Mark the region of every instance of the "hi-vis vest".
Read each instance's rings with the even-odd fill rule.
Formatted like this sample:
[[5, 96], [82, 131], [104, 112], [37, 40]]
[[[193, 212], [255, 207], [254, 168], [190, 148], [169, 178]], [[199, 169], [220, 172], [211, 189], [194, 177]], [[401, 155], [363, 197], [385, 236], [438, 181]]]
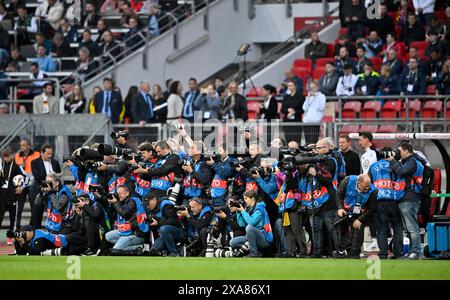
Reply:
[[37, 240], [42, 238], [46, 239], [51, 242], [54, 246], [58, 248], [67, 246], [68, 243], [64, 235], [60, 234], [54, 234], [38, 229], [34, 231], [34, 236], [30, 244], [31, 249], [34, 249], [35, 243]]
[[353, 209], [356, 204], [360, 205], [363, 210], [371, 194], [376, 190], [374, 185], [372, 184], [371, 184], [369, 191], [365, 192], [366, 193], [361, 193], [357, 191], [357, 176], [355, 175], [351, 175], [353, 176], [349, 176], [349, 179], [348, 184], [346, 188], [346, 192], [344, 202], [344, 209], [347, 211], [353, 211]]
[[108, 182], [108, 191], [109, 193], [113, 193], [117, 191], [118, 188], [126, 185], [126, 177], [120, 176], [119, 177], [113, 176]]
[[259, 202], [256, 204], [255, 211], [258, 210], [262, 213], [263, 219], [263, 228], [259, 230], [264, 234], [264, 235], [267, 242], [272, 243], [273, 241], [273, 234], [269, 218], [268, 214], [266, 210], [264, 202]]
[[[200, 183], [194, 178], [193, 178], [192, 174], [188, 174], [185, 178], [183, 183], [184, 191], [184, 196], [190, 198], [196, 197], [200, 197], [202, 195], [203, 189], [203, 185]], [[200, 172], [203, 162], [197, 162], [193, 167], [194, 172]]]
[[[89, 192], [89, 186], [93, 185], [94, 186], [99, 185], [99, 179], [97, 174], [92, 172], [88, 172], [85, 177], [84, 180], [78, 177], [78, 175], [74, 178], [79, 178], [77, 179], [75, 183], [75, 188], [76, 196], [79, 196], [83, 194], [89, 195], [90, 199], [94, 199], [93, 193]], [[75, 171], [77, 174], [78, 170], [78, 167], [72, 165], [71, 170], [74, 175], [75, 176]]]
[[[141, 200], [136, 197], [132, 197], [132, 198], [126, 201], [135, 201], [136, 205], [136, 212], [134, 216], [129, 219], [136, 219], [138, 228], [143, 233], [149, 232], [149, 227], [146, 222], [147, 216], [143, 206]], [[134, 233], [130, 220], [126, 220], [117, 213], [117, 228], [119, 232], [120, 236], [128, 236]]]
[[378, 191], [377, 197], [377, 201], [386, 200], [401, 201], [405, 193], [406, 182], [403, 178], [399, 177], [392, 173], [392, 179], [391, 176], [391, 168], [389, 160], [380, 160], [370, 166], [369, 170], [373, 183], [375, 187]]
[[60, 232], [63, 222], [69, 219], [72, 211], [72, 194], [67, 186], [64, 185], [58, 192], [57, 195], [58, 199], [62, 194], [66, 194], [69, 199], [68, 205], [67, 212], [64, 216], [56, 208], [52, 207], [50, 198], [48, 201], [47, 212], [47, 218], [45, 226], [49, 231]]
[[288, 190], [290, 191], [286, 192], [286, 184], [284, 183], [281, 188], [280, 191], [279, 195], [276, 200], [275, 200], [279, 207], [279, 212], [282, 213], [291, 208], [297, 200], [295, 198], [293, 190]]
[[[206, 207], [203, 207], [198, 217], [196, 218], [197, 220], [202, 218], [207, 212], [211, 212], [211, 208], [208, 206], [204, 206]], [[193, 236], [197, 231], [198, 233], [198, 229], [194, 227], [189, 223], [189, 231], [190, 237], [194, 237]], [[191, 217], [195, 217], [192, 215], [191, 213]]]
[[415, 160], [416, 164], [416, 170], [412, 177], [411, 182], [411, 187], [414, 193], [419, 193], [422, 191], [423, 185], [422, 187], [423, 177], [424, 167], [422, 163], [418, 160], [414, 158], [413, 159]]
[[[174, 173], [170, 173], [170, 174], [165, 176], [157, 177], [152, 178], [150, 186], [152, 190], [153, 189], [165, 191], [172, 187], [174, 178]], [[162, 166], [166, 161], [165, 159], [160, 159], [155, 163], [154, 168], [158, 168]]]
[[[333, 186], [336, 191], [338, 188], [338, 176], [340, 171], [339, 169], [339, 165], [337, 160], [333, 157], [329, 156], [328, 158], [334, 162], [335, 164], [335, 172], [336, 173], [332, 174], [333, 178]], [[344, 165], [344, 169], [345, 170], [345, 167]], [[344, 171], [344, 173], [346, 172]]]
[[162, 201], [161, 202], [159, 206], [159, 210], [156, 214], [156, 216], [158, 219], [162, 219], [164, 216], [164, 206], [169, 205], [175, 206], [175, 203], [169, 200], [166, 199]]
[[258, 192], [258, 185], [256, 181], [252, 178], [247, 178], [245, 184], [245, 191], [254, 190], [252, 191]]
[[301, 194], [301, 199], [302, 205], [306, 206], [306, 208], [311, 209], [315, 209], [320, 207], [329, 200], [329, 195], [328, 190], [326, 187], [318, 185], [318, 182], [316, 178], [313, 178], [312, 185], [307, 176], [306, 178], [298, 179], [298, 183]]

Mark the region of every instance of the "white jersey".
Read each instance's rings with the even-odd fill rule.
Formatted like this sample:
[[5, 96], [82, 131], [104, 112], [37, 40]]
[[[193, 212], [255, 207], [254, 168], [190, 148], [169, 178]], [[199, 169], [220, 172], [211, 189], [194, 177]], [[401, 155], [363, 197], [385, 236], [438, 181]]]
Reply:
[[376, 162], [377, 162], [377, 156], [375, 151], [369, 148], [368, 148], [361, 158], [361, 163], [363, 174], [367, 174], [371, 165]]

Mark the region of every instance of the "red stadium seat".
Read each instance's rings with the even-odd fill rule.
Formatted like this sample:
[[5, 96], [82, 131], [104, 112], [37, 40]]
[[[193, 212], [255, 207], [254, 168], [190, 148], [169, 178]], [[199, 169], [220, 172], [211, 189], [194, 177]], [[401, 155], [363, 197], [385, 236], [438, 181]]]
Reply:
[[435, 11], [434, 13], [436, 17], [440, 20], [442, 24], [444, 24], [448, 21], [447, 20], [446, 16], [445, 11]]
[[255, 102], [251, 101], [252, 102], [247, 102], [248, 116], [248, 118], [252, 120], [256, 119], [259, 113], [260, 105], [259, 107], [259, 102]]
[[303, 69], [309, 71], [310, 74], [312, 70], [312, 60], [310, 59], [296, 59], [293, 65], [294, 69]]
[[254, 90], [253, 88], [247, 93], [246, 97], [249, 98], [253, 98], [262, 97], [263, 93], [263, 88], [261, 87], [256, 87]]
[[401, 34], [402, 28], [401, 26], [395, 26], [395, 31], [397, 39], [398, 41], [399, 39]]
[[307, 80], [310, 75], [311, 77], [311, 71], [309, 70], [307, 70], [301, 67], [297, 68], [298, 67], [294, 67], [293, 71], [294, 75], [299, 77], [303, 80], [304, 86], [307, 82]]
[[319, 80], [325, 73], [325, 69], [323, 68], [317, 68], [313, 70], [312, 75], [312, 79], [315, 80]]
[[449, 118], [450, 118], [450, 100], [448, 103], [447, 101], [446, 110], [446, 116], [444, 117]]
[[374, 69], [376, 72], [380, 72], [381, 68], [381, 67], [383, 63], [382, 59], [379, 57], [374, 57], [369, 59], [373, 65]]
[[402, 107], [402, 101], [390, 101], [386, 102], [381, 111], [381, 118], [384, 119], [394, 119], [398, 118], [400, 111]]
[[381, 110], [381, 103], [378, 101], [370, 101], [365, 103], [361, 112], [361, 118], [364, 119], [376, 119]]
[[381, 125], [378, 129], [377, 133], [397, 133], [398, 129], [397, 125]]
[[424, 41], [413, 41], [415, 42], [411, 42], [410, 47], [414, 47], [418, 49], [419, 50], [424, 50], [425, 52], [425, 50], [428, 46], [428, 42]]
[[432, 100], [434, 101], [429, 101], [425, 102], [423, 109], [421, 110], [422, 114], [422, 118], [436, 119], [439, 117], [442, 110], [443, 105], [442, 101], [438, 100]]
[[[415, 119], [420, 111], [422, 105], [420, 100], [416, 99], [414, 101], [410, 101], [409, 104], [409, 118], [411, 119]], [[406, 102], [405, 102], [400, 112], [400, 115], [402, 119], [406, 119]]]
[[347, 35], [348, 31], [348, 29], [346, 28], [340, 28], [338, 32], [338, 35]]
[[316, 60], [316, 68], [322, 67], [325, 68], [326, 63], [330, 62], [334, 62], [334, 58], [320, 58]]
[[402, 59], [405, 56], [406, 52], [406, 46], [404, 42], [396, 42], [400, 45], [401, 53], [398, 53], [398, 54]]
[[360, 130], [360, 132], [365, 132], [376, 133], [378, 130], [378, 125], [361, 125]]
[[361, 102], [357, 101], [350, 101], [345, 103], [342, 112], [342, 118], [345, 119], [355, 119], [357, 118], [361, 111]]
[[343, 134], [358, 133], [359, 131], [359, 125], [344, 125], [341, 130], [340, 133]]
[[436, 90], [436, 85], [429, 85], [427, 88], [427, 95], [436, 95], [437, 89]]
[[334, 55], [335, 45], [332, 43], [328, 44], [327, 45], [327, 56], [332, 58]]

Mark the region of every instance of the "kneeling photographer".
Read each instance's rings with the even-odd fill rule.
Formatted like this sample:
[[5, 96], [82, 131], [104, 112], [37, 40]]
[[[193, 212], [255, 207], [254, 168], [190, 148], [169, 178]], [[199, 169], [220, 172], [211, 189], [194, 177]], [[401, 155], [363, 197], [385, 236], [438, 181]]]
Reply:
[[[377, 191], [371, 181], [370, 176], [363, 174], [358, 176], [354, 175], [346, 177], [341, 183], [337, 192], [336, 198], [337, 198], [338, 215], [341, 219], [334, 224], [340, 231], [341, 242], [337, 256], [343, 257], [348, 256], [352, 258], [360, 258], [360, 254], [364, 239], [364, 229], [369, 218], [376, 213], [376, 205]], [[349, 254], [347, 251], [349, 248]]]
[[241, 203], [237, 209], [237, 221], [240, 227], [245, 227], [246, 235], [244, 236], [234, 237], [230, 242], [230, 246], [234, 248], [240, 248], [248, 241], [250, 254], [246, 257], [261, 257], [263, 256], [262, 252], [268, 252], [273, 242], [273, 235], [271, 226], [264, 202], [261, 202], [259, 196], [255, 191], [249, 190], [244, 193], [245, 209]]
[[177, 207], [178, 215], [182, 217], [184, 227], [187, 231], [187, 236], [190, 242], [186, 249], [189, 250], [191, 256], [195, 256], [199, 255], [203, 257], [206, 250], [208, 234], [210, 228], [213, 215], [210, 207], [201, 199], [196, 197], [189, 201], [189, 208], [183, 207]]
[[64, 234], [54, 234], [38, 229], [34, 230], [31, 225], [24, 225], [21, 232], [7, 232], [8, 237], [14, 239], [15, 255], [38, 255], [55, 256], [71, 254], [68, 250], [68, 243]]
[[155, 193], [151, 192], [144, 198], [144, 205], [149, 210], [148, 217], [149, 224], [152, 228], [152, 231], [158, 231], [159, 237], [155, 240], [149, 253], [150, 256], [162, 256], [165, 251], [168, 256], [178, 256], [178, 252], [176, 246], [177, 243], [184, 239], [184, 236], [175, 207], [175, 202], [171, 201], [167, 198], [163, 198], [159, 203]]
[[213, 230], [211, 234], [212, 234], [214, 238], [219, 238], [220, 234], [222, 234], [221, 243], [222, 247], [229, 247], [229, 242], [232, 238], [240, 236], [245, 236], [245, 226], [243, 227], [240, 226], [237, 221], [237, 209], [240, 205], [238, 196], [234, 196], [229, 198], [227, 207], [214, 208], [214, 214], [218, 217], [218, 221]]
[[43, 205], [47, 204], [47, 217], [45, 225], [46, 229], [53, 233], [65, 233], [69, 231], [71, 218], [72, 202], [72, 194], [67, 186], [62, 184], [62, 177], [58, 174], [53, 173], [48, 175], [45, 181], [41, 183], [41, 190], [36, 199], [36, 205]]

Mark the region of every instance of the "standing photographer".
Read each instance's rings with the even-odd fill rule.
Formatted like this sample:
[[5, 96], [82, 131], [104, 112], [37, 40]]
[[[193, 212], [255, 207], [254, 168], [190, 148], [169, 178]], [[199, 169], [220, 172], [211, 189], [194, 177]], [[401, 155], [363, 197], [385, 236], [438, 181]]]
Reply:
[[41, 183], [41, 191], [36, 199], [36, 205], [42, 206], [47, 204], [47, 218], [45, 226], [51, 233], [65, 233], [69, 230], [71, 218], [72, 206], [72, 194], [67, 186], [62, 184], [62, 177], [57, 174], [53, 173], [48, 175], [45, 181]]
[[248, 240], [250, 253], [247, 257], [255, 258], [264, 256], [261, 252], [267, 252], [270, 248], [273, 242], [273, 235], [271, 226], [264, 202], [261, 202], [257, 193], [252, 190], [244, 192], [245, 209], [240, 203], [237, 209], [237, 221], [240, 227], [245, 227], [246, 235], [244, 236], [234, 237], [230, 242], [230, 246], [234, 248], [241, 248]]
[[[138, 166], [141, 166], [147, 168], [151, 168], [156, 162], [156, 152], [154, 148], [150, 142], [146, 142], [138, 145], [138, 150], [141, 158]], [[147, 180], [142, 179], [139, 174], [132, 173], [130, 179], [135, 182], [135, 193], [139, 195], [142, 198], [147, 195], [150, 191], [151, 182]], [[132, 161], [136, 163], [136, 158]]]

